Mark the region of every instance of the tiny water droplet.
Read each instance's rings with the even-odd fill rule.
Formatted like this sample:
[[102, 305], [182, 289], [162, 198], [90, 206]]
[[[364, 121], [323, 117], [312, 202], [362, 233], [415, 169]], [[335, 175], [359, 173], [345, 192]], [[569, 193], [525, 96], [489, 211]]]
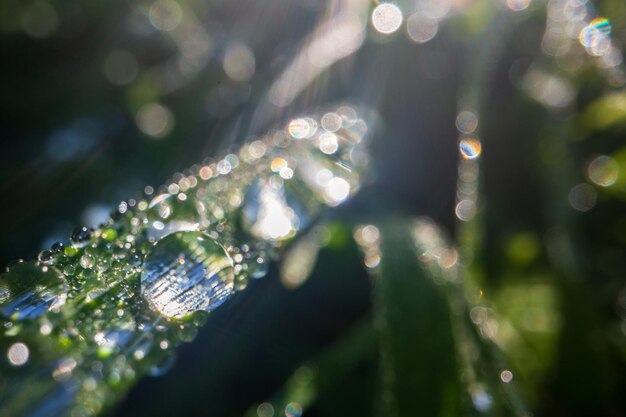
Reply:
[[55, 242], [51, 247], [51, 251], [56, 254], [61, 253], [63, 252], [65, 247], [63, 243], [59, 242]]
[[92, 268], [94, 264], [94, 260], [92, 256], [87, 254], [86, 254], [82, 256], [80, 260], [80, 264], [83, 268], [88, 269]]
[[44, 250], [39, 253], [38, 258], [39, 262], [46, 265], [52, 265], [54, 262], [54, 253], [50, 250]]
[[6, 267], [6, 272], [10, 272], [16, 266], [24, 263], [24, 260], [22, 259], [14, 259], [16, 260], [9, 261]]
[[70, 236], [72, 242], [75, 246], [82, 247], [86, 245], [89, 241], [91, 237], [91, 230], [86, 227], [80, 227], [75, 229], [74, 229]]
[[56, 269], [49, 267], [42, 268], [30, 263], [23, 263], [15, 266], [9, 271], [0, 275], [0, 315], [8, 319], [24, 320], [39, 317], [48, 311], [57, 309], [65, 303], [67, 296], [68, 286], [62, 275]]
[[234, 285], [233, 261], [223, 247], [209, 236], [200, 232], [177, 232], [164, 237], [151, 248], [144, 261], [141, 279], [141, 292], [151, 308], [166, 317], [180, 319], [198, 310], [211, 311], [220, 305], [233, 293]]
[[262, 278], [267, 275], [269, 268], [269, 262], [266, 258], [262, 257], [255, 257], [249, 261], [248, 266], [247, 272], [250, 277], [254, 279], [258, 279]]

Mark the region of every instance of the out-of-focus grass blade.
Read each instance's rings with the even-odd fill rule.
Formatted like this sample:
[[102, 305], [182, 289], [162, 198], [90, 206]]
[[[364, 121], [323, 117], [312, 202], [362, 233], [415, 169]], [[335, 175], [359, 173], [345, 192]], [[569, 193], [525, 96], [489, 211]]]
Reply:
[[380, 366], [382, 390], [381, 394], [380, 415], [389, 416], [455, 416], [459, 414], [459, 385], [456, 372], [456, 357], [447, 301], [442, 287], [436, 284], [418, 262], [411, 236], [411, 223], [407, 221], [394, 221], [381, 224], [380, 231], [382, 236], [380, 269], [375, 282], [375, 307], [376, 323], [380, 336], [381, 362]]

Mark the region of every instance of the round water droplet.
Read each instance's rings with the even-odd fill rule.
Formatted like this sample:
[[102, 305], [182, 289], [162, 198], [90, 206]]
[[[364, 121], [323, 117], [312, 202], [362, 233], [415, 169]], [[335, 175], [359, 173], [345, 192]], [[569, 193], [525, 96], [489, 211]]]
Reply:
[[233, 261], [222, 246], [207, 235], [200, 232], [177, 232], [164, 237], [151, 248], [144, 262], [141, 280], [141, 292], [151, 308], [166, 317], [180, 319], [198, 310], [212, 311], [233, 294], [234, 284], [234, 276]]
[[63, 252], [65, 247], [63, 243], [59, 242], [57, 242], [52, 245], [50, 250], [54, 253], [56, 254], [61, 253]]
[[608, 187], [614, 184], [617, 180], [619, 176], [619, 166], [615, 159], [605, 155], [597, 157], [589, 163], [587, 173], [590, 180], [597, 185], [604, 187]]
[[242, 213], [242, 225], [247, 232], [260, 239], [275, 242], [285, 240], [294, 236], [297, 231], [307, 226], [311, 219], [311, 213], [302, 200], [288, 190], [284, 183], [274, 183], [259, 181], [252, 185], [245, 196]]
[[25, 365], [28, 360], [29, 356], [29, 350], [27, 346], [23, 343], [13, 343], [7, 353], [8, 361], [14, 366], [21, 366]]
[[54, 262], [54, 253], [50, 250], [43, 250], [43, 251], [39, 253], [38, 258], [39, 262], [46, 265], [52, 265]]
[[8, 272], [0, 275], [0, 315], [8, 319], [23, 320], [39, 317], [48, 311], [58, 309], [66, 302], [68, 286], [62, 275], [56, 270], [50, 267], [41, 268], [31, 263], [23, 263], [15, 266]]
[[80, 227], [75, 229], [71, 234], [70, 238], [72, 242], [75, 246], [82, 247], [86, 245], [89, 241], [91, 237], [91, 232], [89, 228], [84, 227]]

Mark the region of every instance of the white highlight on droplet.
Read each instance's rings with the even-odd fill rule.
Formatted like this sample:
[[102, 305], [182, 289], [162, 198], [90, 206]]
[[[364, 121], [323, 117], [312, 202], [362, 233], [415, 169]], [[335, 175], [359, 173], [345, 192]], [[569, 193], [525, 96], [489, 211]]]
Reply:
[[387, 35], [396, 32], [401, 26], [403, 19], [402, 13], [399, 7], [391, 3], [382, 3], [373, 10], [371, 20], [374, 27], [379, 33]]
[[336, 135], [330, 132], [326, 132], [319, 137], [320, 144], [319, 145], [320, 150], [325, 154], [330, 155], [335, 153], [338, 149], [338, 140]]
[[350, 184], [344, 179], [339, 177], [335, 177], [329, 181], [327, 188], [327, 193], [330, 199], [334, 202], [339, 203], [345, 200], [348, 196], [350, 192]]
[[8, 351], [7, 356], [10, 363], [15, 366], [21, 366], [27, 363], [29, 356], [29, 350], [27, 346], [23, 343], [15, 343], [11, 345]]
[[500, 375], [500, 379], [505, 383], [510, 383], [513, 379], [513, 374], [511, 371], [507, 370], [503, 370]]

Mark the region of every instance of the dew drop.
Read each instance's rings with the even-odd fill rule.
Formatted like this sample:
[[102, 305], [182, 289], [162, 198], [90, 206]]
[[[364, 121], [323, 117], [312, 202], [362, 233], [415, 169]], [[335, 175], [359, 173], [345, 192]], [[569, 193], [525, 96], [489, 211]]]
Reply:
[[310, 221], [310, 216], [302, 201], [287, 189], [284, 184], [275, 184], [259, 181], [250, 187], [245, 197], [242, 212], [242, 223], [245, 230], [254, 236], [267, 241], [277, 242], [293, 237], [297, 231], [307, 226]]
[[14, 343], [9, 349], [7, 355], [9, 362], [14, 366], [23, 366], [28, 361], [29, 355], [29, 350], [27, 346], [23, 343]]
[[198, 310], [211, 311], [223, 303], [234, 291], [234, 276], [233, 261], [222, 246], [210, 237], [200, 232], [176, 232], [165, 237], [156, 243], [149, 252], [144, 262], [141, 278], [141, 292], [151, 308], [166, 317], [180, 319]]
[[459, 142], [459, 148], [462, 156], [466, 159], [475, 159], [479, 157], [481, 153], [481, 144], [479, 140], [473, 139], [464, 139]]
[[402, 13], [399, 7], [392, 3], [382, 3], [373, 10], [371, 18], [372, 24], [378, 32], [384, 35], [388, 35], [398, 30], [402, 23], [403, 18]]
[[8, 319], [22, 320], [36, 318], [51, 310], [55, 310], [59, 308], [66, 302], [68, 286], [65, 280], [59, 272], [50, 267], [41, 268], [31, 263], [23, 263], [15, 266], [8, 272], [0, 275], [0, 315]]
[[604, 187], [608, 187], [614, 184], [618, 180], [619, 174], [619, 166], [615, 159], [605, 155], [602, 155], [597, 157], [588, 164], [587, 173], [590, 180], [597, 185]]
[[94, 264], [94, 260], [92, 256], [88, 254], [84, 254], [80, 259], [80, 264], [82, 268], [88, 269], [92, 268]]
[[71, 234], [70, 238], [72, 242], [75, 246], [82, 247], [86, 246], [89, 241], [91, 237], [91, 232], [88, 228], [84, 227], [80, 227], [75, 229]]
[[262, 278], [267, 275], [269, 268], [269, 264], [268, 260], [262, 257], [257, 257], [259, 258], [254, 258], [248, 263], [248, 267], [247, 271], [249, 276], [254, 279], [258, 279]]
[[287, 130], [292, 137], [296, 139], [302, 139], [307, 138], [312, 136], [316, 129], [314, 124], [311, 119], [305, 118], [297, 118], [299, 119], [294, 119], [288, 124]]
[[63, 243], [59, 242], [57, 242], [52, 245], [50, 250], [54, 253], [56, 254], [61, 253], [63, 252], [65, 247]]
[[39, 253], [38, 258], [39, 262], [45, 265], [52, 265], [54, 262], [54, 253], [50, 250], [43, 250], [43, 251]]

